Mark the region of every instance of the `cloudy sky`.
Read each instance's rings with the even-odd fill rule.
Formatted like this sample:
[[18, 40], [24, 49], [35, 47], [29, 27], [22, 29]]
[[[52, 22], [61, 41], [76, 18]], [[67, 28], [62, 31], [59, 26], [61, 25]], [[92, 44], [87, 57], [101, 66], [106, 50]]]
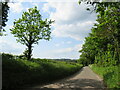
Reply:
[[35, 5], [39, 9], [43, 19], [48, 18], [49, 18], [56, 21], [55, 22], [52, 26], [51, 32], [52, 32], [51, 36], [52, 38], [50, 41], [40, 40], [38, 45], [34, 45], [33, 53], [33, 57], [40, 58], [63, 58], [78, 59], [80, 54], [78, 51], [81, 49], [84, 42], [84, 38], [90, 33], [90, 30], [95, 22], [96, 16], [96, 14], [88, 11], [86, 11], [86, 8], [91, 6], [83, 3], [80, 5], [78, 5], [78, 1], [76, 0], [74, 0], [74, 2], [71, 0], [65, 0], [67, 1], [62, 0], [58, 1], [52, 0], [46, 0], [45, 2], [41, 2], [36, 0], [29, 0], [29, 2], [24, 1], [26, 0], [21, 0], [21, 2], [8, 3], [10, 7], [9, 14], [7, 25], [5, 28], [7, 32], [6, 31], [7, 36], [2, 36], [4, 37], [0, 38], [0, 51], [7, 53], [15, 54], [16, 55], [20, 55], [25, 50], [26, 46], [16, 42], [16, 38], [11, 35], [9, 29], [12, 28], [14, 20], [15, 19], [17, 19], [21, 17], [23, 11], [27, 11], [29, 7], [30, 8], [33, 8]]

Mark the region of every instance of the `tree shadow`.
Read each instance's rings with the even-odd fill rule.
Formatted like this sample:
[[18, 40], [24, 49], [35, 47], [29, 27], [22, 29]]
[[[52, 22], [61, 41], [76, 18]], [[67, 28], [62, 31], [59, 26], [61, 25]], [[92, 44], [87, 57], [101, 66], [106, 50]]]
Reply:
[[73, 80], [68, 80], [64, 82], [55, 83], [43, 86], [44, 87], [34, 88], [30, 88], [27, 90], [40, 90], [38, 89], [43, 90], [105, 90], [105, 88], [102, 83], [102, 82], [97, 80], [91, 79], [77, 79]]
[[73, 80], [69, 80], [64, 82], [55, 83], [55, 84], [51, 86], [51, 84], [49, 87], [49, 85], [41, 88], [52, 88], [53, 87], [54, 89], [54, 85], [56, 87], [57, 85], [57, 88], [62, 89], [62, 88], [71, 89], [89, 89], [87, 88], [92, 89], [98, 89], [96, 90], [100, 89], [100, 90], [104, 88], [104, 87], [101, 81], [96, 80], [92, 79], [77, 79]]
[[[85, 78], [81, 79], [69, 79], [75, 77], [76, 76], [81, 72], [82, 72], [84, 68], [81, 69], [81, 70], [74, 74], [60, 81], [57, 82], [59, 83], [51, 83], [51, 84], [55, 84], [55, 86], [59, 89], [65, 89], [63, 88], [70, 90], [68, 89], [73, 89], [77, 90], [75, 89], [81, 90], [79, 89], [86, 90], [90, 90], [88, 89], [97, 90], [101, 90], [105, 89], [105, 87], [102, 81], [97, 80], [93, 79], [83, 79]], [[52, 86], [50, 85], [49, 87], [49, 85], [46, 87], [39, 87], [45, 89], [52, 88]], [[54, 85], [53, 86], [54, 89]]]
[[[43, 90], [50, 89], [52, 88], [48, 88], [44, 87], [46, 88], [40, 88], [43, 86], [51, 84], [58, 82], [63, 82], [69, 79], [74, 77], [80, 73], [83, 69], [82, 67], [80, 70], [68, 76], [66, 76], [61, 79], [62, 78], [53, 80], [48, 81], [50, 80], [46, 81], [48, 82], [37, 83], [39, 84], [26, 85], [20, 88], [20, 90], [22, 89], [27, 90], [25, 89], [30, 90], [40, 90], [38, 89], [42, 90], [41, 89]], [[52, 90], [54, 89], [53, 87]], [[50, 77], [49, 76], [49, 78], [50, 78]]]
[[84, 69], [82, 68], [81, 70], [74, 74], [61, 80], [55, 81], [48, 84], [47, 82], [47, 84], [42, 86], [42, 84], [40, 87], [40, 85], [36, 87], [30, 88], [28, 89], [31, 90], [40, 90], [38, 89], [43, 90], [48, 90], [46, 89], [50, 90], [48, 89], [53, 90], [65, 90], [63, 89], [68, 90], [105, 90], [105, 86], [104, 86], [102, 81], [97, 80], [93, 79], [83, 79], [85, 78], [81, 79], [82, 78], [78, 79], [70, 79], [74, 77]]

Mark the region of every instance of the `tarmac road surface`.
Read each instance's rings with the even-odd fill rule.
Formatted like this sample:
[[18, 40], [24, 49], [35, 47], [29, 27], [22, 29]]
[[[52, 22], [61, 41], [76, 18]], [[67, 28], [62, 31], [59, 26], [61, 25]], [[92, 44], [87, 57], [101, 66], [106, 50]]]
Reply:
[[41, 90], [45, 89], [44, 90], [48, 89], [55, 90], [105, 90], [105, 86], [104, 86], [102, 78], [101, 78], [96, 74], [87, 66], [85, 67], [84, 67], [76, 74], [75, 75], [65, 79], [60, 80], [56, 82], [45, 85], [41, 85], [43, 86], [39, 85], [31, 88], [32, 89], [36, 89], [34, 88], [39, 89], [43, 89]]

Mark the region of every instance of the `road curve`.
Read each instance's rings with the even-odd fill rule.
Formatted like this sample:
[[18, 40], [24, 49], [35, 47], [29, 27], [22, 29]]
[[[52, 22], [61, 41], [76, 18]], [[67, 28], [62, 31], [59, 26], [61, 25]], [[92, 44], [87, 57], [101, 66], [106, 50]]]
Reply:
[[77, 90], [75, 89], [82, 90], [87, 90], [85, 89], [90, 90], [88, 89], [97, 90], [104, 90], [105, 88], [103, 82], [103, 80], [96, 74], [95, 74], [88, 66], [84, 67], [75, 75], [69, 78], [61, 80], [60, 81], [45, 85], [39, 86], [39, 85], [32, 88], [48, 89], [46, 88], [57, 89], [63, 90], [65, 89], [72, 90], [70, 89], [74, 90], [73, 89]]

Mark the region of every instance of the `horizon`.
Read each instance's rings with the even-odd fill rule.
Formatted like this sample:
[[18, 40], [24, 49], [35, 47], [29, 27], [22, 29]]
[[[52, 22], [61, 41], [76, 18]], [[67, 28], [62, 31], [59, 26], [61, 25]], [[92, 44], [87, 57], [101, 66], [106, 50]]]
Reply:
[[21, 17], [23, 12], [27, 11], [28, 8], [32, 8], [37, 5], [37, 9], [40, 10], [40, 14], [41, 14], [43, 19], [47, 18], [50, 19], [55, 20], [55, 23], [52, 25], [51, 30], [52, 33], [51, 34], [52, 39], [50, 41], [40, 40], [38, 45], [34, 45], [33, 51], [32, 53], [34, 58], [44, 58], [61, 59], [61, 57], [64, 58], [75, 59], [79, 59], [80, 55], [79, 50], [82, 49], [82, 45], [84, 44], [85, 37], [87, 37], [91, 31], [91, 27], [92, 28], [94, 24], [96, 19], [96, 15], [93, 11], [93, 14], [85, 9], [89, 6], [83, 3], [80, 5], [78, 5], [78, 2], [49, 2], [49, 0], [45, 1], [47, 2], [25, 2], [9, 3], [10, 9], [8, 15], [8, 22], [5, 24], [7, 24], [5, 28], [7, 36], [2, 36], [0, 40], [0, 44], [1, 44], [0, 48], [2, 52], [6, 53], [10, 53], [16, 55], [21, 55], [23, 51], [24, 51], [26, 47], [25, 46], [21, 44], [16, 42], [16, 38], [11, 34], [9, 29], [12, 28], [14, 20], [14, 19], [18, 19]]

